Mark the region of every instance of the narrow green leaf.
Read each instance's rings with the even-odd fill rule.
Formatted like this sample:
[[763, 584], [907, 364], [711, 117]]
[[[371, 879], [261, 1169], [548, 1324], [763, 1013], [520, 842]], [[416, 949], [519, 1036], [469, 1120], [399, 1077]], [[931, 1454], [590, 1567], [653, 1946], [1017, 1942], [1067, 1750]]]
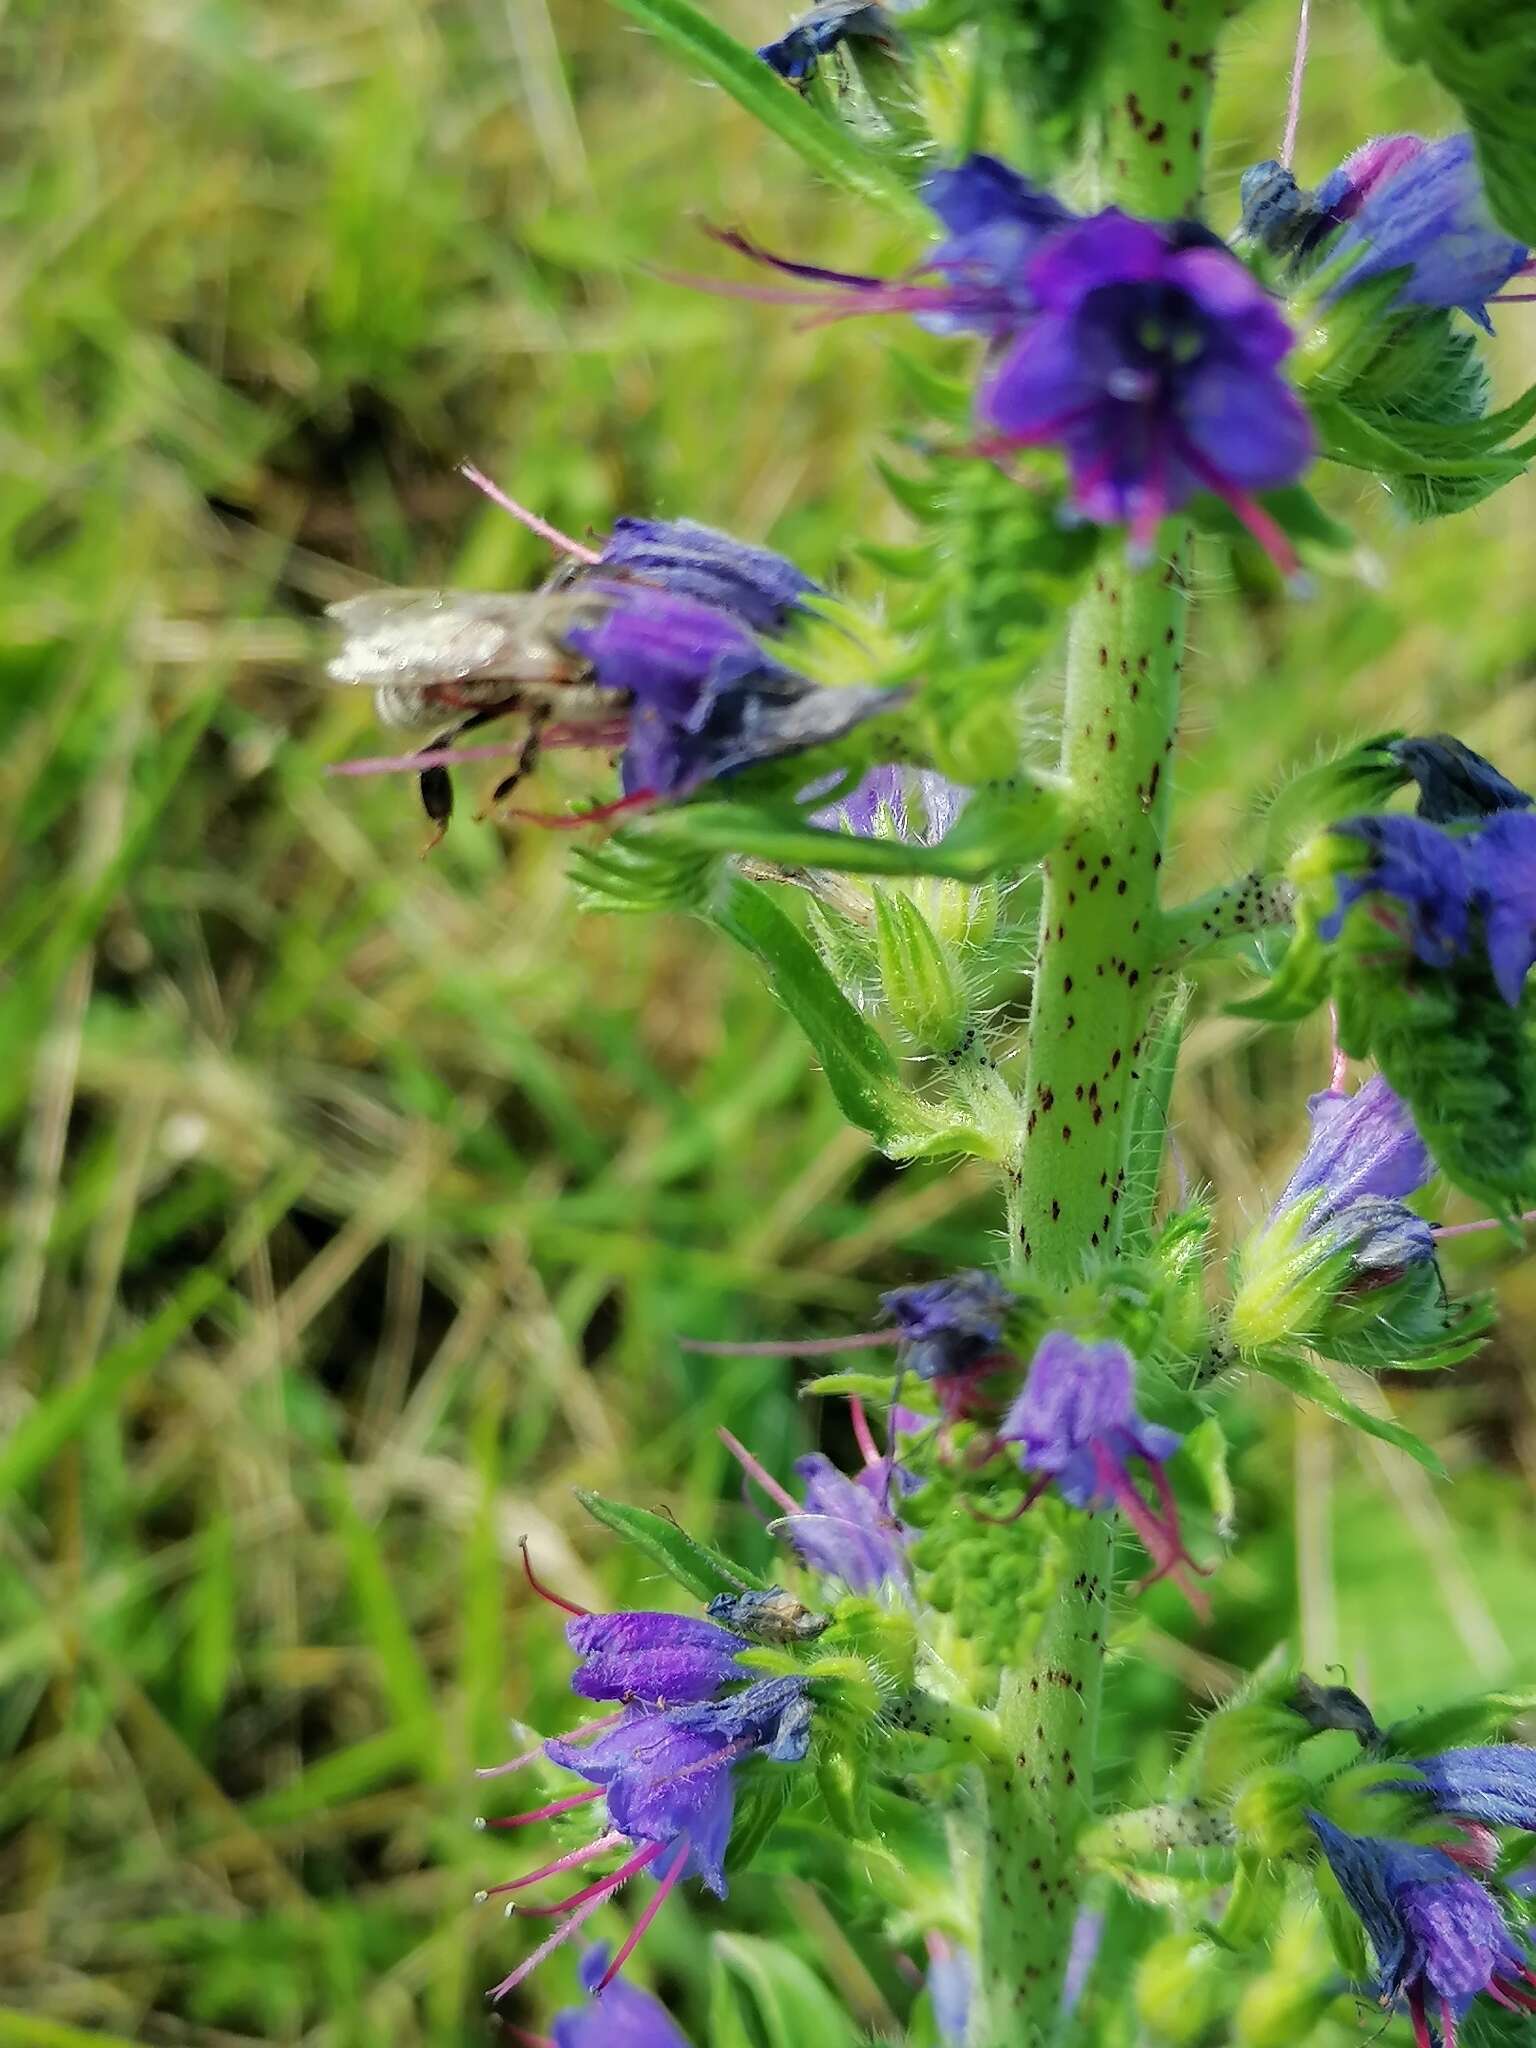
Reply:
[[883, 1144], [901, 1134], [906, 1094], [895, 1059], [870, 1023], [847, 1000], [810, 943], [765, 889], [737, 878], [712, 913], [718, 927], [757, 958], [767, 970], [771, 987], [805, 1034], [822, 1065], [837, 1102], [848, 1120]]
[[738, 1593], [744, 1586], [761, 1591], [767, 1582], [743, 1566], [736, 1565], [716, 1549], [687, 1533], [674, 1521], [658, 1513], [612, 1501], [593, 1491], [577, 1488], [577, 1498], [585, 1509], [601, 1524], [659, 1564], [685, 1590], [703, 1602], [723, 1593]]
[[934, 232], [930, 215], [892, 166], [862, 147], [847, 131], [822, 117], [749, 48], [738, 42], [689, 0], [613, 0], [617, 5], [692, 69], [700, 71], [797, 152], [811, 168], [852, 195], [888, 213], [928, 238]]
[[1128, 1256], [1140, 1252], [1148, 1242], [1157, 1199], [1168, 1121], [1168, 1107], [1191, 996], [1190, 984], [1181, 981], [1151, 1021], [1143, 1041], [1144, 1055], [1138, 1066], [1140, 1077], [1133, 1096], [1126, 1159], [1126, 1205], [1123, 1227], [1123, 1246]]
[[1349, 1399], [1320, 1367], [1297, 1354], [1278, 1351], [1264, 1351], [1249, 1361], [1255, 1369], [1278, 1382], [1300, 1397], [1310, 1400], [1336, 1419], [1403, 1451], [1435, 1476], [1446, 1477], [1445, 1468], [1437, 1453], [1403, 1425], [1374, 1415]]
[[838, 2048], [860, 2048], [862, 2035], [825, 1985], [798, 1956], [774, 1943], [754, 1937], [720, 1934], [713, 1941], [715, 1971], [729, 1973], [749, 1997], [765, 2048]]
[[419, 1764], [424, 1773], [431, 1774], [444, 1763], [435, 1735], [434, 1686], [418, 1647], [415, 1631], [397, 1593], [395, 1579], [374, 1527], [362, 1516], [352, 1498], [344, 1466], [338, 1462], [322, 1468], [322, 1490], [344, 1554], [364, 1636], [373, 1649], [381, 1680], [396, 1722], [420, 1731]]

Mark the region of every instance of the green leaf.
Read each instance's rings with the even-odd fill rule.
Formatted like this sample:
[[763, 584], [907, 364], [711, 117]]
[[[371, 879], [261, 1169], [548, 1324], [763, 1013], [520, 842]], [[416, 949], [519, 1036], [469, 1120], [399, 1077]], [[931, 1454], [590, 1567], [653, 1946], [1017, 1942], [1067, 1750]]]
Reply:
[[1385, 1745], [1396, 1754], [1423, 1757], [1449, 1747], [1479, 1743], [1506, 1734], [1514, 1721], [1536, 1710], [1536, 1690], [1525, 1689], [1478, 1694], [1443, 1707], [1427, 1710], [1391, 1724], [1384, 1732]]
[[1459, 102], [1474, 138], [1490, 209], [1501, 226], [1526, 244], [1536, 243], [1536, 124], [1531, 119], [1536, 100], [1536, 0], [1369, 0], [1386, 41], [1400, 59], [1425, 63], [1439, 84]]
[[1180, 982], [1149, 1022], [1143, 1038], [1143, 1055], [1138, 1066], [1140, 1077], [1133, 1096], [1126, 1159], [1126, 1203], [1123, 1226], [1123, 1245], [1126, 1256], [1134, 1256], [1148, 1245], [1157, 1198], [1168, 1123], [1168, 1107], [1190, 1001], [1191, 985]]
[[762, 1591], [767, 1583], [746, 1568], [737, 1565], [711, 1546], [688, 1534], [674, 1521], [661, 1514], [611, 1501], [594, 1491], [577, 1488], [579, 1503], [601, 1524], [656, 1562], [683, 1588], [703, 1603], [722, 1593], [738, 1593], [745, 1587]]
[[1446, 1477], [1445, 1469], [1437, 1453], [1405, 1426], [1370, 1413], [1344, 1395], [1322, 1368], [1298, 1354], [1272, 1349], [1257, 1353], [1246, 1363], [1351, 1427], [1402, 1450], [1437, 1477]]
[[[792, 1952], [768, 1940], [733, 1934], [719, 1934], [714, 1937], [711, 1977], [711, 2048], [734, 2048], [737, 2042], [759, 2044], [759, 2048], [850, 2048], [862, 2048], [863, 2036], [820, 1979]], [[735, 2015], [717, 2028], [715, 2016], [730, 2014], [735, 2000]], [[743, 2015], [743, 2008], [755, 2026], [755, 2033]]]
[[798, 153], [811, 168], [853, 196], [879, 208], [929, 239], [935, 225], [922, 203], [889, 164], [860, 145], [845, 129], [823, 118], [746, 45], [741, 44], [689, 0], [614, 0], [614, 4], [651, 33], [691, 70], [701, 72]]
[[1062, 789], [1041, 777], [1022, 777], [979, 790], [944, 838], [934, 845], [893, 837], [870, 837], [810, 825], [799, 810], [720, 801], [694, 802], [671, 815], [651, 835], [669, 845], [746, 856], [785, 867], [816, 867], [827, 871], [882, 876], [919, 876], [974, 882], [1034, 865], [1059, 841], [1067, 827], [1068, 807]]

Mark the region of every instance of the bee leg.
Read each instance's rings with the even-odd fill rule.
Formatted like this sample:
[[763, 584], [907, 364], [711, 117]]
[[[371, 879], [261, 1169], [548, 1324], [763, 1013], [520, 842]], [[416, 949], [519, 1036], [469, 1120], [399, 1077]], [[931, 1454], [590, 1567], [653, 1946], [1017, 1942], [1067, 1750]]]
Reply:
[[[423, 807], [435, 830], [422, 849], [423, 859], [433, 851], [446, 833], [454, 808], [454, 793], [449, 769], [440, 764], [435, 764], [419, 772], [419, 789]], [[486, 707], [436, 736], [422, 748], [421, 752], [434, 752], [447, 747], [463, 734], [499, 715], [503, 707]]]
[[518, 787], [537, 765], [541, 753], [544, 730], [552, 720], [553, 708], [547, 704], [530, 709], [527, 734], [513, 769], [494, 789], [481, 815], [493, 813]]

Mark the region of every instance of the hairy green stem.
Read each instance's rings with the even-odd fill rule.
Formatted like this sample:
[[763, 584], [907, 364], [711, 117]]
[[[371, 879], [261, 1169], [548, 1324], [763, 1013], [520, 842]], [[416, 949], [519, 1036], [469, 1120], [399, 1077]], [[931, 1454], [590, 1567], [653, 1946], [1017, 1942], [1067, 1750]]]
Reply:
[[[1014, 1274], [1063, 1286], [1115, 1252], [1122, 1239], [1140, 1063], [1163, 958], [1158, 884], [1167, 831], [1192, 550], [1190, 531], [1170, 522], [1151, 565], [1134, 570], [1113, 542], [1070, 624], [1060, 763], [1079, 821], [1046, 862], [1040, 942], [1028, 1043], [1022, 1157], [1008, 1187], [1009, 1262]], [[972, 2048], [1041, 2048], [1058, 2034], [1062, 1978], [1083, 1880], [1076, 1842], [1092, 1810], [1102, 1665], [1112, 1581], [1112, 1532], [1105, 1518], [1079, 1519], [1056, 1601], [1001, 1683], [998, 1708], [1010, 1761], [985, 1772], [980, 1934]], [[1096, 164], [1102, 200], [1146, 216], [1169, 218], [1198, 208], [1219, 7], [1210, 0], [1129, 0], [1105, 91]]]

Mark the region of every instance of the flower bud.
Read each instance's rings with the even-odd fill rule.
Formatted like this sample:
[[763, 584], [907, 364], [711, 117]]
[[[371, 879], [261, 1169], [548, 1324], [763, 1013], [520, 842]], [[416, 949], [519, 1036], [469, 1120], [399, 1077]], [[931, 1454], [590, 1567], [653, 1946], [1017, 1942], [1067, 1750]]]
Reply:
[[1312, 1841], [1306, 1811], [1316, 1796], [1315, 1788], [1301, 1774], [1276, 1767], [1259, 1773], [1245, 1785], [1232, 1805], [1232, 1820], [1241, 1838], [1262, 1856], [1275, 1859], [1308, 1853]]
[[1138, 2018], [1162, 2041], [1180, 2048], [1200, 2042], [1229, 2011], [1232, 1986], [1231, 1960], [1225, 1952], [1207, 1938], [1191, 1934], [1171, 1934], [1156, 1942], [1144, 1957], [1136, 1973], [1134, 1995]]
[[919, 1046], [944, 1053], [952, 1050], [964, 1034], [968, 1007], [964, 988], [949, 952], [910, 897], [878, 889], [874, 892], [875, 944], [885, 1001], [896, 1024]]

